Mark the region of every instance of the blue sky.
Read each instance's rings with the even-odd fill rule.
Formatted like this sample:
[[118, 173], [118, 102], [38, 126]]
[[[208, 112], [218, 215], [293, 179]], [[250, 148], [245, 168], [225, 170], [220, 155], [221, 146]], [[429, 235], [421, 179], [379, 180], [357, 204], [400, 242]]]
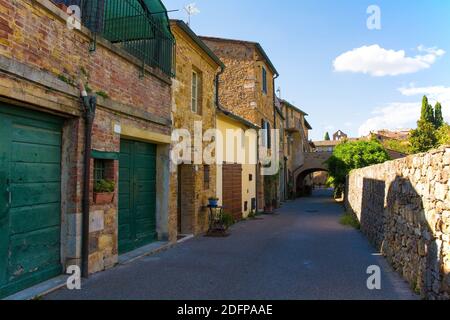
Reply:
[[[201, 12], [192, 18], [191, 27], [197, 34], [255, 41], [260, 42], [281, 75], [277, 81], [282, 97], [297, 105], [310, 115], [309, 120], [313, 127], [312, 138], [318, 140], [323, 138], [325, 131], [333, 132], [340, 129], [352, 136], [357, 136], [376, 129], [410, 128], [414, 126], [420, 110], [421, 97], [425, 94], [429, 95], [432, 101], [441, 100], [446, 118], [450, 122], [450, 0], [339, 0], [284, 0], [280, 1], [254, 0], [163, 0], [168, 10], [179, 9], [181, 11], [171, 13], [169, 17], [187, 20], [187, 14], [182, 8], [193, 1]], [[381, 30], [368, 30], [366, 23], [369, 16], [366, 12], [369, 5], [377, 5], [381, 10]]]

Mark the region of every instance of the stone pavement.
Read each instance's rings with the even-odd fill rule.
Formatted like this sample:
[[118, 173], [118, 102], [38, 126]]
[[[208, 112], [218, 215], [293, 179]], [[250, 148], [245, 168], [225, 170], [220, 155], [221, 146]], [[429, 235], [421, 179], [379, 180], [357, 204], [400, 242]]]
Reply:
[[[213, 238], [199, 237], [179, 245], [174, 248], [92, 276], [82, 283], [82, 291], [72, 291], [62, 289], [49, 295], [44, 299], [185, 299], [189, 300], [204, 299], [275, 299], [418, 299], [399, 275], [392, 271], [385, 260], [375, 252], [361, 232], [339, 224], [339, 218], [343, 211], [342, 206], [331, 200], [331, 191], [316, 191], [312, 198], [304, 198], [285, 204], [277, 214], [239, 223], [232, 228], [232, 235], [227, 238]], [[372, 265], [379, 265], [382, 271], [381, 290], [369, 290], [366, 284], [368, 276], [365, 271]]]

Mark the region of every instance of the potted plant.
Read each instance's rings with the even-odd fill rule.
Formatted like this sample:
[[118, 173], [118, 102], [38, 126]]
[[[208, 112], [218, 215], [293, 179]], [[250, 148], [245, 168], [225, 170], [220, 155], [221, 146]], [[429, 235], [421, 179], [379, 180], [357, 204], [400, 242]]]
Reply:
[[214, 208], [218, 207], [218, 205], [219, 199], [216, 197], [211, 197], [208, 199], [209, 205], [209, 206]]
[[112, 203], [114, 198], [115, 184], [115, 182], [110, 180], [106, 180], [102, 179], [102, 180], [97, 181], [94, 186], [94, 200], [95, 204], [101, 205], [108, 204]]

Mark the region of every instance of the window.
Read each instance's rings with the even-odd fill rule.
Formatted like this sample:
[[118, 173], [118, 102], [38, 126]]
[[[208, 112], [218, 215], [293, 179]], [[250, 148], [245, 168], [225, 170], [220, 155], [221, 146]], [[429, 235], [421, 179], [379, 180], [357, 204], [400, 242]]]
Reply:
[[95, 182], [99, 182], [101, 180], [105, 180], [106, 176], [105, 171], [106, 173], [106, 165], [105, 160], [97, 159], [95, 159], [94, 162], [94, 180]]
[[262, 69], [262, 89], [263, 93], [267, 94], [268, 91], [267, 86], [267, 72], [265, 68], [263, 66]]
[[208, 190], [210, 187], [210, 166], [208, 165], [204, 165], [204, 190]]
[[251, 174], [249, 174], [249, 181], [253, 181], [253, 175]]
[[198, 104], [199, 96], [199, 76], [197, 72], [193, 71], [192, 74], [192, 94], [191, 109], [194, 113], [198, 113], [199, 111], [199, 102]]
[[263, 135], [262, 140], [263, 146], [264, 146], [269, 149], [271, 148], [271, 134], [270, 123], [267, 121], [263, 119], [262, 119], [261, 123], [261, 127], [263, 130]]

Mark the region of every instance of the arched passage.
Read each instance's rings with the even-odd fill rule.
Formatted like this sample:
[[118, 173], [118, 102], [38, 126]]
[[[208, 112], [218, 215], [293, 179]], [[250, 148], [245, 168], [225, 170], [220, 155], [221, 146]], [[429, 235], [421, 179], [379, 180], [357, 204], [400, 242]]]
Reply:
[[305, 154], [304, 164], [295, 170], [293, 174], [294, 187], [293, 189], [295, 193], [296, 197], [309, 194], [311, 190], [307, 187], [308, 185], [308, 180], [310, 175], [316, 172], [328, 172], [328, 168], [326, 162], [331, 156], [333, 152], [311, 152]]
[[303, 196], [310, 195], [312, 191], [313, 179], [312, 175], [317, 172], [328, 172], [328, 170], [324, 168], [312, 168], [304, 170], [303, 170], [299, 172], [296, 176], [295, 180], [296, 196], [299, 197]]

